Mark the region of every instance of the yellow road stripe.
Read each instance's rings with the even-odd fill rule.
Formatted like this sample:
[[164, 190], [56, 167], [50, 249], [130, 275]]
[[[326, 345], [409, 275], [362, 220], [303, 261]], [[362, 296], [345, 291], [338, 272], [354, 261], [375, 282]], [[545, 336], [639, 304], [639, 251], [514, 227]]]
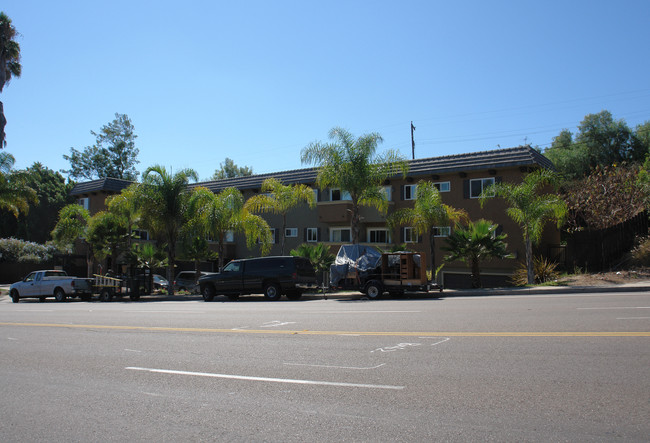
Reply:
[[579, 331], [555, 332], [449, 332], [442, 331], [438, 332], [411, 332], [351, 331], [323, 331], [301, 330], [273, 330], [197, 328], [154, 327], [115, 325], [54, 324], [50, 323], [20, 323], [0, 322], [0, 326], [15, 326], [90, 329], [119, 330], [131, 330], [165, 332], [193, 332], [226, 333], [264, 334], [307, 335], [348, 335], [371, 336], [405, 336], [436, 337], [440, 336], [449, 337], [650, 337], [650, 332], [626, 332], [622, 331], [600, 332], [583, 332]]

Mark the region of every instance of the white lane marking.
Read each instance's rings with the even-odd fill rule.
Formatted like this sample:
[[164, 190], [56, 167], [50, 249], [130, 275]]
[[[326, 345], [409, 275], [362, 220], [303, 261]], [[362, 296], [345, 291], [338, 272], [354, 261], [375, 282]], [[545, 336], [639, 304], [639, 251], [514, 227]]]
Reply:
[[606, 310], [625, 309], [650, 309], [650, 305], [649, 307], [645, 307], [641, 306], [642, 307], [587, 307], [575, 308], [578, 310]]
[[206, 312], [204, 311], [182, 310], [126, 310], [122, 312], [133, 313], [191, 313], [202, 314]]
[[339, 382], [335, 382], [308, 380], [272, 378], [245, 376], [240, 375], [222, 374], [185, 371], [159, 369], [135, 367], [127, 367], [124, 369], [139, 371], [177, 375], [199, 376], [204, 377], [242, 380], [251, 381], [256, 381], [282, 383], [329, 386], [344, 387], [353, 387], [375, 389], [402, 390], [404, 386], [385, 385], [363, 384]]
[[[435, 343], [431, 344], [431, 346], [435, 346], [439, 344], [443, 343], [450, 340], [451, 339], [447, 337], [445, 338], [444, 338]], [[420, 339], [435, 338], [437, 337], [419, 337]]]
[[16, 338], [11, 337], [7, 337], [8, 340], [17, 341], [19, 340]]
[[12, 312], [53, 312], [53, 310], [47, 310], [39, 309], [29, 310], [23, 309], [25, 310], [15, 310]]
[[141, 353], [143, 351], [138, 350], [128, 349], [124, 349], [124, 351], [129, 352]]
[[406, 347], [415, 346], [419, 346], [422, 344], [418, 343], [399, 343], [398, 345], [386, 347], [378, 348], [369, 352], [373, 353], [377, 351], [384, 352], [394, 352], [398, 350], [402, 350], [408, 348]]
[[623, 318], [615, 318], [618, 320], [629, 320], [646, 319], [650, 319], [650, 317], [625, 317]]
[[291, 324], [295, 324], [297, 322], [286, 322], [276, 321], [278, 320], [275, 321], [267, 322], [261, 325], [260, 327], [266, 328], [269, 327], [275, 327], [287, 325]]
[[306, 312], [312, 314], [356, 314], [379, 313], [420, 313], [423, 311], [415, 310], [408, 310], [410, 311], [402, 310], [397, 311], [395, 310], [391, 311], [385, 310], [365, 310], [361, 311], [320, 311]]
[[378, 368], [385, 365], [385, 363], [380, 364], [376, 366], [370, 367], [348, 367], [344, 366], [324, 365], [311, 364], [293, 363], [288, 363], [284, 362], [285, 365], [299, 366], [318, 367], [325, 368], [342, 369], [365, 370], [377, 369]]

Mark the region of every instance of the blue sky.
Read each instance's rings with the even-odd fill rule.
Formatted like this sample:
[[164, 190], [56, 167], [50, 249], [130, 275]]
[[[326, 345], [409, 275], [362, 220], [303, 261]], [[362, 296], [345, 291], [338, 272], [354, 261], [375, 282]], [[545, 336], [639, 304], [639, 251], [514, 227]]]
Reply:
[[395, 149], [411, 159], [410, 122], [415, 123], [416, 159], [516, 146], [526, 142], [545, 148], [564, 127], [573, 131], [586, 114], [607, 109], [632, 127], [650, 119], [650, 62], [648, 57], [650, 1], [400, 1], [192, 1], [99, 0], [87, 1], [3, 0], [1, 7], [20, 33], [23, 75], [6, 86], [1, 96], [8, 121], [6, 150], [16, 156], [16, 168], [25, 168], [38, 161], [57, 171], [70, 167], [62, 155], [95, 143], [90, 132], [113, 120], [115, 112], [129, 115], [136, 129], [140, 171], [157, 163], [175, 171], [190, 166], [206, 181], [227, 157], [259, 174], [301, 168], [300, 152], [310, 141], [326, 141], [329, 130], [338, 125], [357, 135], [376, 131], [385, 138], [378, 150]]

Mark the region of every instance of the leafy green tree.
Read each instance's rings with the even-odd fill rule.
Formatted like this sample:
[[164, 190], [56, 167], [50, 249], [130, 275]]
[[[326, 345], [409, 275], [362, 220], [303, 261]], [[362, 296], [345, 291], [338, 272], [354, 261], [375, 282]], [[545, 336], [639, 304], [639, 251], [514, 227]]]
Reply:
[[318, 167], [317, 185], [321, 188], [338, 188], [349, 193], [352, 205], [351, 223], [352, 243], [356, 245], [359, 241], [360, 223], [360, 206], [374, 207], [385, 213], [389, 204], [381, 188], [382, 184], [387, 178], [400, 172], [405, 175], [408, 170], [408, 164], [405, 160], [397, 151], [389, 150], [380, 155], [376, 153], [378, 144], [383, 141], [382, 137], [376, 133], [365, 134], [356, 139], [345, 129], [336, 127], [329, 131], [329, 138], [334, 141], [330, 143], [314, 142], [304, 148], [301, 153], [301, 162], [308, 164], [312, 164]]
[[142, 216], [140, 207], [138, 187], [138, 184], [133, 184], [122, 190], [119, 194], [115, 194], [107, 197], [106, 202], [107, 207], [110, 212], [124, 219], [129, 234], [127, 238], [127, 250], [131, 250], [133, 243], [133, 230], [137, 228]]
[[234, 188], [226, 188], [217, 195], [203, 187], [199, 187], [193, 192], [190, 204], [191, 212], [199, 219], [205, 233], [218, 242], [219, 269], [222, 270], [224, 265], [226, 235], [230, 232], [234, 233], [241, 232], [245, 233], [248, 249], [253, 248], [259, 239], [262, 255], [267, 254], [270, 250], [272, 241], [270, 228], [266, 221], [262, 218], [249, 212], [244, 206], [244, 198], [240, 191]]
[[52, 232], [52, 237], [56, 245], [64, 249], [71, 250], [78, 239], [86, 248], [87, 278], [92, 275], [93, 265], [93, 255], [92, 244], [88, 242], [88, 231], [90, 216], [88, 211], [78, 204], [74, 203], [64, 206], [59, 213], [58, 220]]
[[86, 240], [92, 247], [93, 252], [96, 258], [102, 260], [107, 257], [111, 257], [111, 270], [117, 272], [117, 260], [121, 253], [128, 251], [129, 247], [130, 232], [126, 218], [109, 211], [100, 211], [92, 216], [88, 221], [87, 236]]
[[191, 214], [196, 216], [185, 224], [181, 231], [181, 256], [185, 259], [193, 262], [196, 275], [195, 279], [197, 282], [200, 275], [200, 262], [217, 258], [217, 253], [211, 250], [210, 246], [205, 234], [200, 218], [197, 217], [199, 214], [192, 211]]
[[16, 218], [21, 213], [25, 214], [29, 212], [30, 203], [35, 204], [38, 202], [37, 194], [32, 188], [27, 185], [25, 174], [11, 171], [15, 161], [14, 157], [10, 154], [5, 152], [0, 152], [0, 210], [6, 210], [12, 213]]
[[188, 206], [191, 192], [188, 188], [189, 180], [197, 180], [198, 176], [193, 169], [183, 169], [174, 174], [159, 165], [148, 167], [143, 176], [143, 181], [138, 187], [138, 200], [141, 206], [143, 217], [143, 223], [154, 236], [159, 236], [167, 245], [168, 262], [167, 277], [169, 284], [169, 294], [173, 295], [173, 275], [176, 259], [176, 248], [180, 230], [182, 226], [188, 219]]
[[525, 253], [528, 272], [528, 283], [533, 285], [534, 279], [533, 256], [532, 244], [539, 244], [544, 227], [551, 221], [556, 221], [559, 229], [567, 215], [567, 205], [563, 199], [555, 194], [541, 194], [545, 186], [557, 184], [559, 179], [556, 173], [546, 169], [541, 169], [527, 175], [520, 184], [502, 182], [489, 186], [483, 192], [480, 199], [481, 207], [490, 199], [492, 195], [503, 199], [510, 205], [506, 212], [510, 218], [514, 220], [521, 227], [525, 244]]
[[490, 221], [481, 219], [476, 222], [469, 222], [467, 227], [457, 226], [455, 230], [446, 239], [448, 246], [442, 248], [450, 253], [445, 256], [445, 261], [449, 262], [460, 260], [470, 265], [471, 273], [472, 288], [481, 288], [480, 269], [480, 262], [490, 258], [496, 258], [500, 259], [512, 257], [506, 250], [508, 244], [504, 242], [508, 234], [496, 234], [497, 226]]
[[127, 115], [116, 113], [113, 121], [103, 126], [98, 133], [91, 131], [92, 135], [96, 137], [96, 141], [94, 145], [86, 147], [81, 151], [70, 147], [70, 154], [62, 157], [70, 162], [70, 169], [62, 171], [68, 173], [72, 178], [90, 180], [108, 177], [135, 181], [138, 177], [138, 172], [135, 168], [139, 151], [135, 146], [135, 141], [134, 126]]
[[9, 213], [0, 213], [0, 231], [6, 236], [11, 236], [39, 243], [46, 243], [50, 238], [50, 234], [57, 220], [51, 214], [56, 214], [67, 204], [74, 202], [74, 198], [69, 194], [74, 184], [67, 180], [59, 173], [45, 167], [41, 163], [37, 162], [30, 167], [22, 171], [11, 171], [10, 179], [15, 181], [17, 177], [13, 174], [18, 174], [25, 185], [35, 191], [38, 203], [32, 205], [27, 213], [20, 213], [17, 217]]
[[221, 163], [219, 169], [215, 170], [215, 172], [211, 178], [213, 180], [219, 180], [238, 177], [249, 176], [253, 175], [253, 170], [248, 167], [238, 167], [231, 158], [226, 158], [224, 163]]
[[314, 208], [316, 204], [316, 199], [312, 188], [305, 185], [285, 185], [275, 178], [269, 178], [264, 181], [261, 188], [262, 194], [255, 195], [247, 200], [244, 207], [251, 212], [273, 213], [278, 214], [282, 217], [281, 237], [281, 255], [284, 255], [285, 245], [285, 232], [287, 221], [287, 216], [291, 210], [305, 203], [309, 205], [310, 208]]
[[430, 269], [433, 275], [435, 275], [436, 264], [435, 261], [435, 235], [434, 228], [437, 226], [447, 226], [455, 224], [467, 218], [467, 213], [461, 209], [457, 209], [443, 203], [442, 198], [438, 190], [433, 183], [426, 181], [417, 183], [416, 196], [413, 208], [407, 208], [399, 210], [393, 213], [388, 217], [387, 221], [390, 227], [403, 226], [409, 226], [414, 228], [417, 235], [428, 235], [430, 262]]
[[[14, 39], [19, 35], [11, 20], [4, 12], [0, 12], [0, 94], [4, 87], [13, 77], [17, 78], [21, 76], [22, 68], [20, 61], [20, 44]], [[7, 121], [4, 113], [3, 104], [0, 100], [0, 149], [6, 145], [5, 128]]]
[[648, 144], [643, 142], [647, 127], [642, 125], [635, 130], [630, 129], [624, 120], [615, 120], [609, 111], [604, 110], [598, 113], [586, 115], [578, 127], [578, 131], [575, 137], [565, 128], [553, 141], [552, 146], [543, 153], [555, 164], [558, 171], [570, 179], [577, 179], [589, 174], [590, 170], [598, 166], [608, 166], [624, 162], [631, 163], [642, 163], [648, 152]]

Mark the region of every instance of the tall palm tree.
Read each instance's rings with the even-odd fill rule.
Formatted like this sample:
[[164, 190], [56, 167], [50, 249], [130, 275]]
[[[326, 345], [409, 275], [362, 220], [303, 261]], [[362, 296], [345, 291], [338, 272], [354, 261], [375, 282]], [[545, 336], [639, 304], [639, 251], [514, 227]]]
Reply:
[[167, 244], [167, 253], [168, 257], [167, 276], [169, 283], [169, 294], [173, 295], [173, 274], [175, 265], [177, 241], [181, 227], [188, 217], [188, 204], [191, 193], [188, 189], [189, 180], [198, 180], [198, 174], [193, 169], [183, 169], [174, 174], [166, 170], [163, 166], [155, 165], [147, 169], [144, 173], [142, 182], [138, 188], [139, 199], [145, 224], [149, 227], [150, 231], [162, 237]]
[[245, 208], [253, 212], [268, 212], [281, 215], [282, 219], [281, 238], [281, 255], [284, 255], [286, 221], [288, 213], [294, 208], [298, 206], [302, 203], [307, 203], [311, 209], [316, 205], [316, 199], [312, 188], [305, 185], [283, 185], [282, 182], [274, 178], [269, 178], [263, 182], [261, 189], [262, 193], [254, 196], [248, 199], [245, 204]]
[[[10, 19], [4, 12], [0, 12], [0, 94], [5, 86], [10, 81], [12, 77], [20, 77], [22, 69], [20, 62], [20, 45], [14, 40], [18, 34]], [[4, 129], [7, 121], [4, 115], [3, 105], [0, 100], [0, 149], [6, 144]]]
[[315, 142], [302, 149], [301, 156], [301, 162], [320, 167], [317, 178], [317, 183], [320, 188], [338, 188], [349, 193], [352, 205], [351, 222], [352, 243], [356, 245], [359, 241], [360, 221], [359, 206], [365, 206], [374, 207], [384, 213], [388, 207], [388, 202], [385, 195], [382, 191], [381, 186], [385, 179], [400, 172], [405, 175], [408, 170], [408, 164], [405, 160], [397, 151], [389, 150], [380, 155], [376, 154], [378, 144], [383, 141], [382, 137], [376, 133], [365, 134], [356, 139], [345, 129], [336, 127], [329, 131], [329, 138], [335, 141], [330, 143]]
[[37, 192], [28, 186], [27, 187], [25, 173], [11, 171], [16, 159], [11, 154], [4, 152], [0, 152], [0, 209], [4, 209], [10, 212], [16, 217], [21, 213], [28, 214], [30, 203], [36, 204], [38, 201]]
[[541, 194], [542, 189], [548, 185], [554, 185], [558, 183], [558, 175], [547, 169], [540, 169], [527, 175], [521, 184], [505, 183], [497, 183], [486, 188], [480, 198], [481, 207], [492, 195], [504, 199], [510, 206], [506, 211], [509, 217], [519, 224], [522, 230], [525, 243], [525, 250], [528, 284], [534, 284], [534, 271], [532, 246], [540, 242], [543, 230], [546, 224], [554, 220], [560, 228], [568, 212], [566, 202], [554, 194]]
[[489, 258], [506, 258], [511, 256], [506, 250], [507, 245], [504, 241], [508, 234], [496, 234], [497, 226], [490, 221], [481, 219], [476, 222], [469, 222], [466, 228], [459, 226], [450, 235], [447, 239], [448, 246], [442, 248], [450, 252], [444, 259], [449, 262], [459, 260], [469, 264], [471, 268], [471, 274], [472, 288], [481, 288], [480, 271], [480, 262]]
[[428, 237], [431, 272], [435, 275], [436, 264], [435, 259], [435, 227], [453, 225], [467, 218], [467, 213], [461, 209], [457, 209], [443, 203], [440, 193], [432, 182], [422, 181], [417, 184], [416, 192], [416, 196], [413, 208], [407, 208], [399, 210], [391, 214], [387, 220], [390, 227], [401, 226], [408, 226], [414, 228], [416, 235], [427, 235]]
[[227, 188], [218, 194], [214, 194], [206, 188], [200, 187], [193, 192], [190, 204], [191, 212], [195, 213], [197, 217], [201, 219], [206, 233], [218, 242], [219, 270], [223, 269], [224, 263], [226, 235], [230, 232], [245, 232], [248, 249], [253, 248], [259, 239], [262, 254], [267, 254], [271, 246], [271, 234], [269, 226], [264, 219], [249, 212], [244, 205], [244, 198], [240, 191], [234, 188]]

